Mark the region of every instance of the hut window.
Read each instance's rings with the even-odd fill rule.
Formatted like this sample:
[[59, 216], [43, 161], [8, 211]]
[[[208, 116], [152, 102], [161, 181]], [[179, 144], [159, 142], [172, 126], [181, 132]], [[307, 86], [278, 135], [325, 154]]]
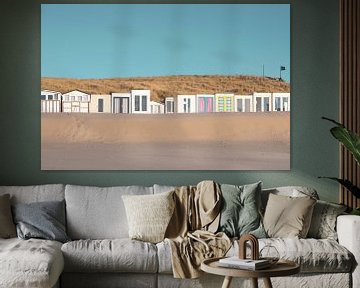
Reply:
[[243, 112], [243, 100], [242, 99], [238, 99], [237, 102], [237, 111], [239, 112]]
[[245, 99], [245, 107], [244, 112], [251, 112], [251, 107], [250, 109], [251, 105], [251, 100], [249, 99]]
[[281, 97], [275, 97], [275, 111], [279, 111], [283, 110], [281, 108]]
[[175, 104], [171, 101], [167, 101], [166, 104], [166, 108], [167, 112], [173, 112], [174, 111], [173, 104]]
[[147, 99], [146, 95], [143, 95], [142, 98], [142, 111], [146, 111], [147, 109], [146, 110], [147, 106]]
[[283, 100], [283, 111], [289, 111], [289, 101], [287, 100], [290, 100], [286, 97], [284, 97]]
[[53, 100], [53, 95], [48, 95], [48, 100]]
[[46, 100], [46, 95], [41, 95], [41, 100]]
[[262, 111], [261, 106], [262, 108], [262, 104], [261, 101], [262, 103], [262, 98], [260, 97], [256, 97], [256, 112], [260, 112]]
[[135, 111], [140, 111], [140, 97], [141, 96], [137, 95], [135, 97]]
[[269, 97], [265, 97], [264, 100], [264, 111], [270, 111], [270, 101]]
[[70, 101], [75, 101], [75, 96], [70, 96]]
[[80, 101], [82, 101], [82, 96], [77, 96], [77, 100]]

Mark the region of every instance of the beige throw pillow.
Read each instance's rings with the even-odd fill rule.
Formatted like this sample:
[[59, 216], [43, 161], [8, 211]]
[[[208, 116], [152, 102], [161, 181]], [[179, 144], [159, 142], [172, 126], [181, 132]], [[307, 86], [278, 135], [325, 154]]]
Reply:
[[129, 229], [129, 238], [154, 243], [161, 242], [164, 238], [167, 227], [174, 211], [175, 203], [173, 196], [173, 191], [164, 193], [152, 195], [126, 195], [122, 196], [126, 212]]
[[292, 197], [270, 194], [269, 199], [267, 204], [263, 221], [264, 227], [269, 237], [288, 238], [298, 237], [301, 238], [306, 238], [310, 225], [312, 214], [316, 200], [310, 197]]
[[11, 210], [10, 198], [11, 197], [7, 194], [0, 196], [0, 238], [12, 238], [17, 236], [16, 231], [15, 225], [13, 221]]

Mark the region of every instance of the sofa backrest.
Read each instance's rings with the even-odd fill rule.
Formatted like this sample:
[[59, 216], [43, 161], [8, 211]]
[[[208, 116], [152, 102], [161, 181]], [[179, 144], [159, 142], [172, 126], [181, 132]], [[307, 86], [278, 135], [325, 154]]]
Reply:
[[10, 194], [11, 198], [11, 204], [23, 203], [27, 203], [47, 201], [59, 201], [64, 200], [65, 194], [64, 192], [66, 187], [62, 184], [47, 184], [45, 185], [23, 186], [0, 186], [0, 195]]
[[266, 207], [269, 196], [269, 194], [273, 194], [285, 196], [298, 197], [302, 197], [309, 196], [314, 198], [318, 200], [320, 198], [319, 197], [315, 189], [309, 187], [299, 186], [286, 186], [282, 187], [277, 187], [273, 188], [263, 189], [261, 195], [261, 209], [264, 211]]
[[65, 190], [66, 209], [67, 221], [67, 233], [71, 239], [105, 239], [128, 238], [128, 227], [125, 209], [122, 198], [123, 195], [140, 195], [153, 194], [153, 187], [133, 186], [101, 187], [70, 185], [66, 185]]

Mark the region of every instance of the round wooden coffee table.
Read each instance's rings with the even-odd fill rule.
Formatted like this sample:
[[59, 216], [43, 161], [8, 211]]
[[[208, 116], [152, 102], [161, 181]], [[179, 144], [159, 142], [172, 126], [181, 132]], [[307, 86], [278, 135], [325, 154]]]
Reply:
[[299, 273], [300, 271], [300, 266], [294, 262], [286, 260], [280, 260], [269, 268], [266, 269], [256, 270], [255, 271], [251, 270], [238, 269], [219, 266], [218, 260], [222, 258], [212, 258], [203, 261], [201, 265], [201, 270], [211, 274], [221, 275], [225, 277], [222, 288], [229, 288], [233, 277], [250, 278], [252, 279], [253, 287], [258, 288], [258, 278], [263, 278], [264, 282], [266, 288], [272, 288], [270, 277], [274, 277], [287, 276]]

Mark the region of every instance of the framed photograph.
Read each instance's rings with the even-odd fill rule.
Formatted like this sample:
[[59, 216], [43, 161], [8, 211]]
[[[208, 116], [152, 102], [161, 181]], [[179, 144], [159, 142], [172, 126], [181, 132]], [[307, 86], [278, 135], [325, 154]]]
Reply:
[[290, 4], [41, 4], [41, 93], [40, 97], [41, 115], [41, 170], [290, 170]]

